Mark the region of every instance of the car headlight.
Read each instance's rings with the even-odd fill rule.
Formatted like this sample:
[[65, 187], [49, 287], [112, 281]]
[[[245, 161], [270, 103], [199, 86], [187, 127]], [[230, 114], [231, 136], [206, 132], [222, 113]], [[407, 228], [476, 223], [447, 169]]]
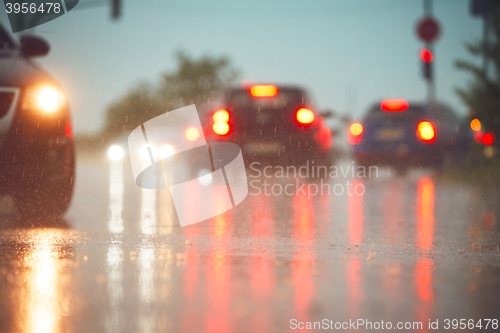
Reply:
[[61, 109], [66, 102], [66, 98], [63, 92], [57, 87], [53, 85], [40, 85], [42, 86], [29, 87], [26, 91], [23, 106], [24, 109], [36, 110], [40, 111], [44, 113], [51, 114], [55, 113]]
[[121, 161], [123, 158], [125, 154], [124, 149], [121, 147], [117, 145], [113, 145], [109, 147], [108, 152], [108, 158], [113, 161]]

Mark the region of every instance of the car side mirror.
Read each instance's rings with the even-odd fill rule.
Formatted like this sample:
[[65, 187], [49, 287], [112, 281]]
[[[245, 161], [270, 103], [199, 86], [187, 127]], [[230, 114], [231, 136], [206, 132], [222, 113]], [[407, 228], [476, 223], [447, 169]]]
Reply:
[[321, 117], [327, 119], [325, 118], [330, 118], [334, 117], [334, 112], [331, 110], [323, 110], [325, 111], [321, 111], [319, 114]]
[[29, 35], [21, 36], [20, 41], [21, 47], [21, 51], [25, 56], [30, 57], [44, 56], [48, 53], [50, 49], [50, 45], [42, 38], [35, 36]]
[[348, 116], [342, 116], [340, 119], [341, 122], [345, 124], [348, 124], [352, 122], [352, 119]]

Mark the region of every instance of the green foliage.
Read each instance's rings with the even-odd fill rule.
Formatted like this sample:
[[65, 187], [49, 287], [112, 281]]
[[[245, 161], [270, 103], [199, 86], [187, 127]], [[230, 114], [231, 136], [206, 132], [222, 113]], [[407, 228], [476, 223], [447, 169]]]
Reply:
[[493, 38], [488, 48], [483, 47], [482, 41], [477, 41], [473, 43], [466, 43], [465, 46], [470, 53], [475, 56], [486, 56], [495, 75], [487, 75], [490, 73], [484, 73], [483, 69], [473, 63], [467, 61], [461, 60], [456, 61], [455, 65], [460, 69], [469, 72], [473, 78], [466, 89], [457, 89], [457, 93], [466, 105], [470, 107], [474, 112], [474, 116], [479, 118], [483, 126], [483, 131], [493, 131], [498, 137], [500, 134], [500, 17], [493, 16], [490, 21]]
[[161, 79], [156, 86], [145, 83], [138, 85], [109, 107], [106, 113], [106, 121], [103, 136], [110, 138], [129, 132], [144, 122], [167, 111], [191, 104], [195, 104], [199, 108], [217, 99], [228, 86], [232, 85], [238, 76], [238, 72], [232, 67], [228, 57], [218, 57], [204, 56], [194, 60], [183, 52], [176, 53], [177, 69], [169, 73], [162, 74]]

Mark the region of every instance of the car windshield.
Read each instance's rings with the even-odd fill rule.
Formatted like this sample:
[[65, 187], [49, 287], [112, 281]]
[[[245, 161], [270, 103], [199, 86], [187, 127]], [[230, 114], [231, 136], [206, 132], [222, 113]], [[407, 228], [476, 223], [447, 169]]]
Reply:
[[407, 110], [403, 111], [386, 111], [382, 110], [379, 106], [375, 106], [368, 112], [365, 118], [365, 121], [390, 120], [405, 120], [416, 119], [420, 118], [423, 119], [427, 113], [425, 106], [410, 106]]
[[229, 106], [233, 106], [237, 108], [244, 108], [253, 109], [260, 108], [283, 109], [287, 109], [291, 107], [297, 107], [300, 105], [304, 105], [304, 98], [300, 92], [287, 90], [283, 91], [279, 90], [275, 96], [269, 97], [255, 97], [250, 94], [248, 90], [240, 90], [230, 94], [228, 101]]

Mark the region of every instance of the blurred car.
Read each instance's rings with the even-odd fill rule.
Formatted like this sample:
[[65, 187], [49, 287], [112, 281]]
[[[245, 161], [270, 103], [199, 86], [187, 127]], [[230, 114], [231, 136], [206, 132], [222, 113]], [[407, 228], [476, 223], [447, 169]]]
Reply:
[[[189, 126], [172, 126], [154, 127], [148, 129], [148, 134], [156, 134], [155, 137], [161, 137], [164, 141], [160, 146], [150, 145], [138, 146], [130, 144], [129, 132], [113, 139], [109, 143], [107, 151], [107, 158], [111, 163], [116, 162], [120, 163], [124, 160], [139, 157], [138, 162], [146, 167], [151, 166], [152, 157], [156, 156], [163, 161], [162, 168], [154, 168], [158, 179], [163, 180], [165, 176], [171, 183], [177, 183], [190, 180], [198, 177], [200, 173], [208, 172], [211, 167], [209, 163], [203, 163], [203, 157], [200, 153], [205, 148], [184, 150], [182, 146], [182, 140], [191, 143], [198, 143], [203, 140], [200, 132], [196, 127]], [[162, 188], [156, 183], [150, 183], [151, 188]], [[138, 149], [134, 152], [129, 149]]]
[[358, 165], [366, 166], [370, 165], [385, 166], [390, 166], [396, 169], [399, 173], [403, 173], [409, 168], [415, 166], [431, 167], [437, 169], [441, 168], [445, 160], [455, 157], [458, 151], [466, 148], [463, 138], [471, 133], [463, 133], [463, 127], [455, 113], [448, 107], [439, 103], [409, 103], [403, 99], [387, 99], [372, 106], [361, 122], [355, 122], [350, 125], [348, 132], [348, 140], [351, 145], [353, 156]]
[[286, 163], [295, 164], [302, 164], [313, 160], [318, 164], [329, 164], [331, 159], [331, 150], [333, 142], [331, 129], [324, 124], [324, 119], [313, 108], [308, 94], [303, 88], [292, 86], [280, 86], [268, 84], [260, 84], [247, 87], [231, 89], [225, 93], [221, 107], [210, 113], [207, 122], [206, 138], [210, 141], [228, 141], [236, 143], [241, 147], [245, 161], [249, 162], [253, 161], [282, 164]]
[[13, 40], [0, 24], [0, 195], [11, 195], [14, 199], [18, 213], [29, 218], [58, 218], [68, 209], [73, 191], [75, 167], [74, 149], [70, 113], [65, 95], [60, 87], [50, 75], [31, 61], [31, 57], [47, 55], [50, 47], [42, 38], [26, 35], [22, 36], [19, 43]]

